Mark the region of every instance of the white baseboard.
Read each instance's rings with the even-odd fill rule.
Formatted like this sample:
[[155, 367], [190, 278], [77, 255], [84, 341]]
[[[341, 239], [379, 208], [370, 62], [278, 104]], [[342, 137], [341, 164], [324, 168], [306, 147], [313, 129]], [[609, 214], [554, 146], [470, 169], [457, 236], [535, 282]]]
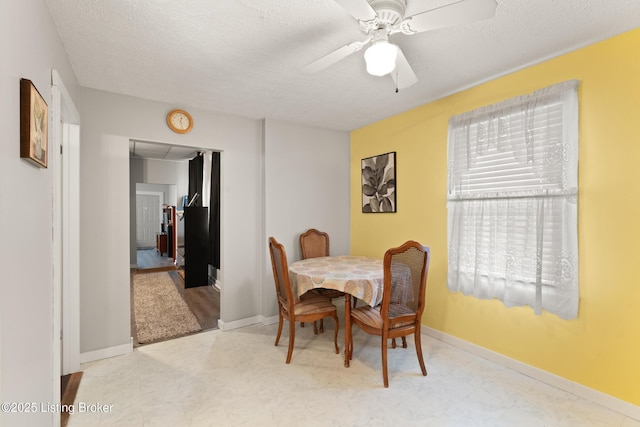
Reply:
[[444, 342], [501, 365], [547, 384], [568, 392], [634, 419], [640, 420], [640, 407], [625, 401], [548, 372], [500, 354], [458, 338], [422, 325], [422, 330], [425, 335], [430, 336]]
[[80, 354], [80, 363], [86, 363], [94, 361], [127, 354], [133, 352], [133, 344], [132, 340], [129, 344], [125, 344], [121, 345], [87, 352]]
[[252, 317], [246, 318], [230, 322], [223, 322], [222, 320], [218, 320], [218, 326], [221, 331], [227, 331], [244, 327], [252, 325], [260, 322], [262, 316], [254, 316]]
[[273, 324], [278, 323], [279, 319], [279, 317], [278, 315], [274, 315], [276, 316], [264, 317], [263, 315], [261, 323], [265, 325], [269, 325]]
[[264, 325], [268, 325], [273, 324], [278, 322], [278, 315], [267, 317], [260, 315], [229, 322], [223, 322], [222, 320], [218, 320], [218, 326], [221, 331], [228, 331], [260, 323]]

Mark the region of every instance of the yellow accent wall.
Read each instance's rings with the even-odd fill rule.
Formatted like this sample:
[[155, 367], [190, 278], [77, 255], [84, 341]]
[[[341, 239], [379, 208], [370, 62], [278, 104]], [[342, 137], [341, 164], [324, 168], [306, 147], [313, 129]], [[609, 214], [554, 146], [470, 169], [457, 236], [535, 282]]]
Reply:
[[[427, 304], [422, 324], [636, 405], [640, 405], [640, 28], [479, 85], [475, 87], [353, 131], [351, 137], [351, 254], [382, 257], [386, 249], [412, 238], [431, 247], [432, 257], [427, 287]], [[570, 79], [580, 79], [579, 100], [579, 276], [580, 302], [578, 319], [566, 321], [544, 311], [539, 317], [528, 307], [506, 308], [500, 301], [488, 301], [449, 292], [446, 287], [447, 261], [447, 127], [450, 116], [534, 91]], [[397, 213], [361, 214], [360, 159], [391, 151], [397, 152]]]

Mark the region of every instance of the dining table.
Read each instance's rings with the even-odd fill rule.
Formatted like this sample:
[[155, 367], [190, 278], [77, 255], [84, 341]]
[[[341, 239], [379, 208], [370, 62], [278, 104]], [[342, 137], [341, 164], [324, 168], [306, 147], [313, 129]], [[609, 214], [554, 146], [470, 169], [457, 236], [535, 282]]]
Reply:
[[[293, 296], [298, 298], [312, 289], [319, 288], [339, 290], [364, 302], [372, 307], [380, 304], [383, 295], [384, 277], [383, 259], [361, 256], [350, 256], [344, 255], [310, 258], [300, 260], [289, 264], [289, 273]], [[345, 367], [349, 367], [351, 345], [348, 340], [349, 335], [346, 331], [350, 328], [351, 308], [351, 297], [345, 297]], [[391, 300], [412, 300], [412, 286], [396, 286], [391, 296]], [[403, 283], [410, 283], [410, 272], [406, 269], [400, 268], [399, 281]]]

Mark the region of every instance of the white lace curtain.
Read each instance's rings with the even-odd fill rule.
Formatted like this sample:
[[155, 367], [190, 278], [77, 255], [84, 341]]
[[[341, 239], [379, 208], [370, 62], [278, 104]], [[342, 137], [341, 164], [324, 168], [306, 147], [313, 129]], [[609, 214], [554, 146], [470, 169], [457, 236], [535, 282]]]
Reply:
[[449, 123], [448, 146], [448, 230], [449, 257], [447, 286], [449, 290], [486, 299], [499, 298], [507, 306], [530, 305], [538, 315], [544, 309], [566, 319], [578, 317], [577, 189], [578, 139], [578, 81], [568, 81], [526, 95], [451, 117]]

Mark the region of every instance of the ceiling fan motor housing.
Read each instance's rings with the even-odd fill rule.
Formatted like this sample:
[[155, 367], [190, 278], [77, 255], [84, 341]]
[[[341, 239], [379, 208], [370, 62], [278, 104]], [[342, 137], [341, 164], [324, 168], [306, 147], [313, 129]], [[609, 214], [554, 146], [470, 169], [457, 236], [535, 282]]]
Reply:
[[361, 30], [366, 34], [382, 28], [389, 28], [399, 23], [404, 17], [406, 6], [406, 0], [367, 0], [376, 13], [377, 17], [369, 21], [359, 21]]

